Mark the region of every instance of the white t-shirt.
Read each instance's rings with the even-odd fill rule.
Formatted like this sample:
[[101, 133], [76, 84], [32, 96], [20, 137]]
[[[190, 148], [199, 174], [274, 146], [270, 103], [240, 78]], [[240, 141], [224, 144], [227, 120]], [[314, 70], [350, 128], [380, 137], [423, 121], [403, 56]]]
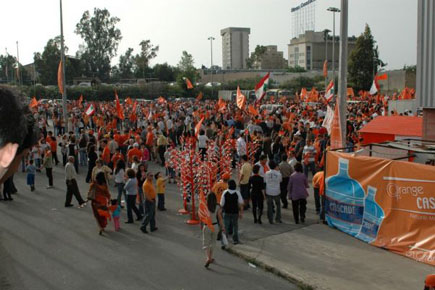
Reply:
[[266, 194], [272, 196], [276, 196], [280, 195], [280, 184], [282, 181], [282, 176], [280, 172], [276, 170], [271, 170], [265, 173], [266, 193]]
[[246, 155], [247, 151], [246, 153], [246, 144], [245, 140], [241, 137], [240, 136], [237, 140], [237, 154], [240, 156]]
[[198, 147], [201, 148], [207, 148], [207, 144], [208, 138], [206, 135], [199, 135], [198, 138]]

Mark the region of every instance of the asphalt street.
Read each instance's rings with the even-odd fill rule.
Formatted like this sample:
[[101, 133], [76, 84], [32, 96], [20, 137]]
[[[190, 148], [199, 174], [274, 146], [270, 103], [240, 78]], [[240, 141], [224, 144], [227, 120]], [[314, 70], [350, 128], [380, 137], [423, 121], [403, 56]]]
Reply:
[[[289, 282], [263, 270], [251, 266], [243, 260], [217, 247], [215, 254], [216, 263], [211, 265], [209, 270], [204, 268], [205, 257], [202, 249], [201, 232], [198, 226], [192, 226], [185, 223], [187, 216], [182, 216], [177, 213], [181, 205], [180, 191], [172, 184], [168, 184], [166, 196], [168, 210], [164, 212], [157, 212], [157, 221], [158, 231], [144, 235], [139, 229], [139, 221], [132, 224], [124, 224], [126, 214], [124, 209], [121, 218], [121, 231], [114, 232], [113, 223], [109, 222], [106, 233], [102, 236], [98, 235], [97, 227], [90, 205], [83, 209], [77, 208], [77, 202], [73, 199], [74, 207], [65, 208], [64, 204], [66, 188], [63, 169], [60, 165], [54, 169], [54, 189], [46, 189], [47, 179], [44, 172], [36, 175], [36, 191], [31, 193], [25, 182], [25, 174], [20, 172], [16, 174], [14, 180], [19, 192], [13, 196], [14, 201], [0, 201], [0, 290], [42, 289], [93, 289], [231, 289], [299, 289]], [[263, 236], [290, 230], [296, 226], [289, 223], [278, 225], [265, 225], [256, 229], [248, 216], [241, 224], [241, 239], [255, 239]], [[88, 186], [84, 181], [85, 168], [81, 168], [79, 176], [79, 185], [82, 196], [86, 196]], [[154, 172], [163, 168], [151, 165], [150, 170]], [[116, 190], [112, 186], [111, 192], [114, 197]]]

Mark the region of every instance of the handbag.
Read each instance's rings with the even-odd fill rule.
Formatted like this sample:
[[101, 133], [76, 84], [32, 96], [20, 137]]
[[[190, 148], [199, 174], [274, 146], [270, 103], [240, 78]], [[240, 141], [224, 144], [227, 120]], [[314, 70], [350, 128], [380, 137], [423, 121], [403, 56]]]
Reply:
[[95, 200], [96, 194], [96, 189], [94, 185], [91, 185], [91, 186], [88, 192], [87, 197], [88, 200]]

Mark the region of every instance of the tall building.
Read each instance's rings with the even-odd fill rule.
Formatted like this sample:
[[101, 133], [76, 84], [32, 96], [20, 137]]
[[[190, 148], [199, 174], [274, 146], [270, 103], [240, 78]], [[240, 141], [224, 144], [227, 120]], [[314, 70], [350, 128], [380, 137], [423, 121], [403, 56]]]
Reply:
[[222, 51], [223, 69], [234, 69], [232, 70], [241, 69], [246, 69], [247, 67], [246, 61], [249, 57], [249, 40], [250, 28], [241, 28], [229, 27], [221, 30], [222, 42]]
[[261, 56], [260, 60], [256, 61], [253, 65], [254, 68], [262, 70], [275, 69], [286, 69], [288, 65], [287, 61], [283, 56], [283, 52], [278, 50], [276, 45], [268, 45], [270, 46], [266, 46], [266, 50], [264, 54]]
[[[325, 35], [323, 31], [318, 32], [310, 31], [306, 31], [306, 32], [290, 40], [290, 44], [288, 46], [288, 67], [301, 67], [309, 71], [312, 70], [322, 70], [326, 52], [326, 46]], [[332, 36], [329, 34], [327, 41], [327, 51], [328, 69], [332, 70], [332, 50], [333, 46], [332, 41]], [[335, 42], [335, 66], [337, 72], [338, 70], [339, 48], [339, 37], [336, 35]], [[348, 52], [349, 56], [355, 45], [356, 41], [356, 37], [354, 36], [348, 38]]]

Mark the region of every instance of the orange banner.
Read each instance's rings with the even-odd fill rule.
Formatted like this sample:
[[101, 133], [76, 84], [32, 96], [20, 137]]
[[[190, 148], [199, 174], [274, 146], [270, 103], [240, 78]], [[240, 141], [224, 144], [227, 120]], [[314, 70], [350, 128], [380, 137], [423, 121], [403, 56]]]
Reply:
[[326, 174], [325, 207], [328, 224], [359, 239], [374, 245], [427, 264], [435, 265], [435, 236], [434, 232], [435, 216], [435, 167], [421, 164], [398, 161], [333, 152], [327, 152]]

